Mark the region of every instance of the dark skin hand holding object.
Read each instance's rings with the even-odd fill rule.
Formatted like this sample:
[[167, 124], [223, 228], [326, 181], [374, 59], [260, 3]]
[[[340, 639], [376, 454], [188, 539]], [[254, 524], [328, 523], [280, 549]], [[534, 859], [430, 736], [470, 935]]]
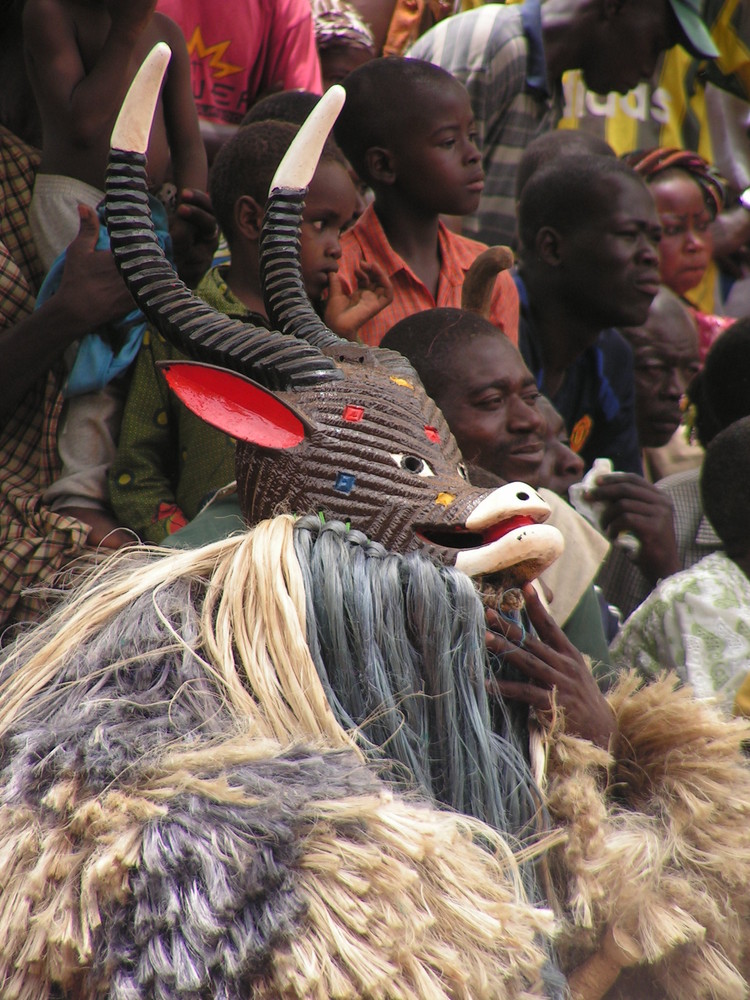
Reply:
[[616, 735], [616, 719], [606, 700], [599, 690], [584, 657], [569, 641], [545, 610], [534, 587], [527, 582], [522, 590], [529, 619], [539, 638], [524, 632], [520, 625], [509, 622], [493, 610], [486, 610], [487, 631], [485, 636], [487, 649], [505, 659], [529, 678], [528, 682], [493, 679], [487, 682], [488, 693], [523, 702], [534, 709], [541, 722], [550, 722], [556, 709], [564, 712], [566, 733], [590, 740], [597, 746], [607, 749]]
[[599, 478], [596, 488], [587, 494], [587, 499], [607, 504], [601, 520], [603, 530], [612, 541], [622, 533], [629, 533], [638, 538], [641, 544], [636, 563], [645, 576], [653, 583], [682, 569], [678, 556], [673, 524], [672, 506], [668, 498], [652, 484], [641, 477], [631, 473], [617, 473]]

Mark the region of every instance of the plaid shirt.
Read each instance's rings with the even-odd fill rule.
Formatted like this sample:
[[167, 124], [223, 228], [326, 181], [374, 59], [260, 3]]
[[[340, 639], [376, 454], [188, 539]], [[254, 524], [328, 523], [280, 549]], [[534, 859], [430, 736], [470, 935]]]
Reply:
[[[60, 393], [61, 371], [51, 371], [34, 385], [11, 415], [0, 423], [0, 532], [0, 625], [12, 619], [29, 620], [38, 616], [46, 605], [42, 592], [25, 594], [25, 588], [51, 585], [64, 565], [81, 553], [89, 529], [76, 520], [56, 514], [41, 505], [41, 493], [58, 475], [57, 430], [62, 401]], [[43, 275], [26, 221], [39, 154], [0, 126], [0, 329], [9, 329], [33, 310], [36, 291]]]
[[31, 236], [27, 220], [34, 180], [41, 153], [23, 143], [0, 124], [0, 329], [6, 329], [33, 310], [36, 290], [40, 285], [43, 273]]
[[[464, 277], [474, 260], [487, 246], [451, 232], [441, 222], [438, 235], [441, 266], [436, 299], [406, 263], [391, 247], [372, 205], [370, 205], [352, 228], [344, 232], [341, 239], [342, 253], [339, 272], [345, 292], [356, 287], [355, 269], [362, 260], [378, 262], [386, 270], [394, 289], [394, 300], [359, 329], [359, 338], [364, 343], [375, 347], [396, 322], [417, 312], [437, 307], [460, 307]], [[508, 271], [499, 273], [494, 288], [489, 321], [504, 331], [513, 344], [518, 342], [518, 295]]]
[[522, 5], [489, 4], [444, 20], [422, 36], [407, 55], [440, 65], [464, 84], [468, 90], [477, 126], [486, 177], [484, 190], [477, 213], [464, 219], [462, 231], [488, 244], [515, 244], [516, 228], [515, 178], [521, 155], [531, 139], [540, 133], [554, 128], [562, 113], [562, 94], [559, 81], [550, 93], [542, 46], [540, 0], [526, 0]]

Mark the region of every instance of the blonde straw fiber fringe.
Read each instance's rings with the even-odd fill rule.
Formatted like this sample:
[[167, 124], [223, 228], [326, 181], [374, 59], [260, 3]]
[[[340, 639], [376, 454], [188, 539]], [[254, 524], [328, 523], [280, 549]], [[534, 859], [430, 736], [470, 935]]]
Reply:
[[[256, 733], [280, 740], [324, 736], [334, 745], [353, 747], [353, 742], [337, 723], [322, 690], [306, 641], [304, 588], [292, 541], [293, 517], [283, 516], [259, 524], [253, 531], [194, 550], [146, 550], [152, 559], [133, 572], [132, 556], [126, 549], [95, 571], [87, 586], [52, 616], [48, 631], [54, 635], [43, 650], [25, 660], [28, 641], [22, 637], [12, 658], [20, 664], [14, 676], [0, 687], [3, 708], [0, 735], [14, 722], [26, 703], [42, 691], [79, 645], [98, 633], [104, 625], [137, 599], [152, 592], [156, 610], [160, 593], [174, 580], [193, 577], [211, 582], [202, 609], [199, 647], [204, 648], [203, 666], [221, 685], [230, 708], [240, 718], [251, 720]], [[183, 638], [174, 632], [174, 642], [196, 657]]]
[[[0, 691], [3, 782], [0, 815], [0, 994], [4, 1000], [46, 1000], [54, 983], [74, 1000], [226, 997], [440, 1000], [528, 1000], [546, 995], [543, 977], [553, 922], [551, 912], [527, 902], [513, 845], [479, 820], [440, 810], [412, 796], [393, 796], [365, 765], [355, 739], [334, 720], [306, 644], [305, 591], [292, 543], [292, 519], [284, 516], [241, 536], [192, 552], [117, 555], [41, 629], [19, 639], [6, 658]], [[527, 861], [563, 839], [556, 832], [519, 854]], [[141, 624], [142, 608], [160, 623], [166, 643]], [[193, 588], [200, 612], [196, 625], [186, 612]]]
[[[557, 733], [550, 742], [549, 809], [554, 818], [568, 828], [568, 841], [550, 856], [561, 902], [571, 918], [564, 925], [559, 947], [563, 968], [573, 968], [594, 950], [603, 926], [628, 943], [638, 961], [650, 962], [651, 989], [659, 987], [670, 1000], [738, 1000], [748, 994], [741, 973], [750, 915], [750, 772], [741, 749], [750, 729], [742, 720], [727, 720], [709, 705], [695, 700], [688, 688], [678, 688], [675, 677], [663, 677], [643, 687], [635, 676], [626, 676], [608, 697], [619, 726], [619, 739], [612, 758], [579, 740]], [[642, 985], [642, 968], [621, 974], [617, 995], [638, 996]]]

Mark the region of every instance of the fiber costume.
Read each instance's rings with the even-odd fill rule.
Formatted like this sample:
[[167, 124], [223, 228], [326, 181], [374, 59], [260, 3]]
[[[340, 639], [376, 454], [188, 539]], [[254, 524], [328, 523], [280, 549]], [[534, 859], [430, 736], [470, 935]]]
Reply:
[[[445, 436], [428, 475], [410, 461], [432, 442], [410, 408], [423, 390], [394, 383], [403, 403], [380, 423], [385, 448], [410, 428], [413, 450], [391, 455], [393, 493], [368, 512], [362, 481], [348, 492], [353, 527], [279, 517], [238, 538], [164, 559], [123, 552], [122, 574], [104, 573], [10, 657], [0, 695], [5, 838], [0, 867], [1, 968], [16, 997], [37, 1000], [53, 981], [77, 998], [122, 997], [526, 997], [559, 990], [536, 942], [547, 916], [511, 895], [512, 911], [497, 908], [508, 887], [485, 845], [503, 853], [495, 832], [461, 816], [374, 807], [368, 777], [347, 760], [348, 776], [336, 770], [336, 753], [356, 754], [357, 743], [392, 776], [416, 783], [428, 797], [475, 811], [518, 788], [518, 773], [478, 765], [477, 752], [495, 754], [499, 742], [487, 727], [482, 605], [468, 578], [449, 564], [459, 561], [510, 580], [533, 573], [542, 557], [522, 558], [540, 536], [530, 524], [455, 552], [456, 519], [426, 521], [427, 491], [445, 487], [453, 441]], [[665, 680], [638, 691], [629, 679], [610, 697], [621, 735], [611, 755], [556, 729], [548, 743], [547, 806], [562, 844], [549, 855], [547, 894], [562, 922], [561, 958], [577, 997], [602, 997], [627, 963], [643, 961], [650, 991], [673, 997], [741, 997], [746, 987], [738, 970], [750, 897], [750, 776], [740, 754], [745, 724], [725, 721]], [[139, 156], [116, 152], [111, 187], [123, 189], [122, 205], [110, 211], [113, 244], [139, 300], [173, 337], [187, 321], [194, 353], [221, 350], [231, 366], [248, 357], [254, 370], [283, 387], [274, 394], [246, 380], [233, 406], [245, 431], [253, 419], [253, 392], [262, 392], [267, 414], [272, 405], [331, 400], [338, 381], [355, 393], [409, 374], [398, 356], [370, 356], [328, 340], [329, 354], [281, 334], [232, 336], [231, 320], [201, 311], [160, 268], [134, 206]], [[276, 468], [304, 443], [329, 441], [321, 403], [273, 425], [255, 433], [296, 437]], [[507, 497], [476, 491], [457, 476], [455, 505], [466, 520]], [[194, 383], [195, 406], [211, 412], [236, 379], [210, 375]], [[286, 327], [313, 322], [300, 299], [285, 292]], [[252, 503], [252, 474], [262, 460], [241, 444], [246, 504]], [[366, 518], [402, 555], [367, 540], [355, 527]], [[312, 510], [336, 503], [335, 490], [309, 483]], [[374, 388], [359, 419], [365, 440], [378, 408]], [[527, 773], [518, 795], [533, 800], [535, 784]], [[342, 720], [363, 715], [370, 726], [360, 733]], [[408, 831], [430, 831], [428, 852]], [[280, 276], [272, 262], [265, 275], [268, 290]], [[624, 996], [650, 995], [624, 980]], [[324, 748], [319, 758], [297, 748], [302, 744]], [[478, 841], [453, 835], [466, 823]], [[454, 868], [431, 868], [435, 856]], [[450, 823], [451, 847], [440, 835]], [[416, 763], [401, 767], [407, 749]]]
[[[118, 570], [103, 573], [5, 662], [0, 741], [3, 751], [0, 821], [0, 979], [6, 1000], [42, 1000], [54, 985], [67, 997], [94, 998], [357, 998], [540, 997], [543, 954], [535, 937], [550, 928], [550, 915], [526, 904], [514, 860], [502, 837], [483, 823], [393, 794], [364, 763], [362, 751], [335, 719], [304, 637], [307, 595], [301, 570], [319, 575], [302, 553], [327, 534], [314, 517], [307, 529], [282, 516], [239, 538], [173, 557], [124, 554]], [[354, 531], [342, 544], [356, 550], [368, 542]]]

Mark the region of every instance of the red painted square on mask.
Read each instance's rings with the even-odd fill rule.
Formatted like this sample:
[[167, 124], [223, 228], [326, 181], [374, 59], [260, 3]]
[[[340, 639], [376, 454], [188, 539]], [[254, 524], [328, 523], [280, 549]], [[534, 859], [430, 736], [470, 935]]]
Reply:
[[343, 415], [343, 419], [348, 422], [358, 422], [362, 420], [364, 413], [364, 408], [356, 405], [348, 405], [344, 408]]
[[439, 433], [435, 427], [429, 425], [425, 425], [424, 428], [425, 433], [428, 439], [433, 442], [439, 444], [441, 439]]

